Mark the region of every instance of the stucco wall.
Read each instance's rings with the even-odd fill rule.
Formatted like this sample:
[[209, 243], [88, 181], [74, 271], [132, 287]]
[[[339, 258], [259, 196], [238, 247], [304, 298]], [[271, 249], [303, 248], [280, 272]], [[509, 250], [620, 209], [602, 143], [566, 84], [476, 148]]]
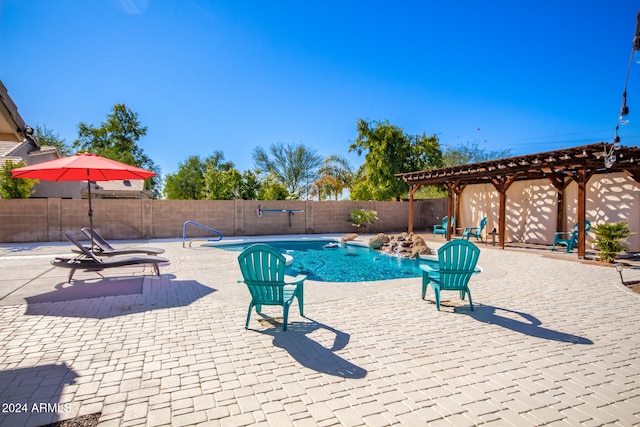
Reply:
[[[349, 220], [351, 210], [356, 209], [372, 209], [377, 211], [380, 221], [367, 231], [372, 233], [407, 231], [409, 202], [293, 201], [193, 201], [157, 200], [93, 199], [93, 226], [107, 239], [136, 239], [181, 238], [185, 221], [193, 221], [221, 231], [224, 236], [245, 235], [337, 233], [347, 233], [355, 231]], [[88, 211], [88, 199], [46, 199], [0, 200], [0, 243], [14, 243], [36, 241], [63, 241], [65, 231], [79, 235], [80, 228], [89, 226]], [[446, 203], [442, 200], [417, 201], [414, 208], [415, 230], [428, 230], [441, 216]], [[194, 225], [187, 225], [187, 237], [210, 237], [214, 234]], [[301, 210], [290, 215], [285, 212], [269, 212], [268, 210]], [[263, 209], [262, 216], [257, 216], [258, 207]]]
[[[565, 223], [556, 228], [557, 216], [557, 190], [546, 180], [517, 181], [510, 186], [507, 192], [506, 215], [506, 242], [522, 242], [538, 244], [552, 244], [556, 230], [571, 230], [577, 220], [577, 184], [571, 182], [565, 190]], [[586, 199], [586, 216], [593, 226], [599, 223], [625, 221], [633, 232], [640, 233], [640, 185], [623, 173], [594, 175], [588, 183]], [[461, 220], [457, 221], [457, 227], [477, 225], [483, 217], [487, 216], [487, 227], [489, 231], [498, 225], [499, 203], [499, 194], [491, 184], [468, 185], [461, 194]], [[631, 251], [640, 252], [640, 237], [636, 234], [625, 241]], [[595, 237], [592, 233], [586, 242], [590, 248], [589, 240]]]

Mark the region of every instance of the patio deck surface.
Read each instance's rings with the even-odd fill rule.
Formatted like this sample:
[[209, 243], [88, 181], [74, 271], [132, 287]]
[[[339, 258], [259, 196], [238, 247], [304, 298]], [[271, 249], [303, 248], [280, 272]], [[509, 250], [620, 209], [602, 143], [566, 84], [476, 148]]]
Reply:
[[[67, 270], [50, 266], [54, 254], [69, 254], [71, 246], [64, 243], [0, 244], [0, 426], [35, 426], [100, 412], [100, 426], [166, 425], [363, 426], [405, 425], [468, 426], [483, 424], [524, 426], [551, 425], [640, 425], [640, 295], [623, 287], [615, 268], [577, 261], [575, 254], [505, 250], [480, 244], [482, 273], [473, 277], [470, 286], [476, 310], [472, 312], [456, 293], [444, 293], [445, 306], [438, 313], [431, 288], [425, 301], [420, 298], [420, 278], [366, 283], [305, 282], [305, 318], [293, 304], [287, 333], [277, 323], [253, 314], [250, 331], [243, 328], [250, 296], [245, 286], [237, 283], [240, 274], [235, 253], [198, 246], [183, 249], [181, 241], [152, 241], [148, 245], [165, 247], [169, 265], [162, 265], [160, 278], [139, 267], [106, 270], [103, 274], [77, 272], [74, 286], [66, 284]], [[264, 313], [281, 318], [281, 307], [266, 307]], [[640, 272], [631, 268], [624, 279], [639, 279]], [[118, 248], [147, 242], [118, 242]], [[444, 240], [427, 240], [436, 249]]]

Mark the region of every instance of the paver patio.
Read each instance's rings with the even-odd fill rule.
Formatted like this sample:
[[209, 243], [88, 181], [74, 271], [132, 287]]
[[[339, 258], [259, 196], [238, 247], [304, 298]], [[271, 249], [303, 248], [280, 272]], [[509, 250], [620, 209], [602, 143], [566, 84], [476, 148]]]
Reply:
[[[67, 271], [50, 266], [51, 255], [69, 253], [69, 244], [0, 245], [0, 414], [0, 426], [36, 426], [101, 411], [100, 426], [150, 425], [295, 426], [472, 425], [640, 425], [640, 296], [623, 287], [614, 268], [574, 261], [575, 254], [557, 258], [481, 245], [480, 265], [486, 270], [472, 279], [470, 286], [476, 308], [474, 312], [453, 293], [442, 296], [451, 301], [438, 312], [432, 302], [420, 299], [420, 278], [360, 283], [305, 282], [305, 319], [292, 306], [289, 331], [283, 333], [278, 324], [253, 315], [250, 330], [243, 329], [249, 298], [247, 289], [236, 281], [240, 276], [235, 253], [202, 247], [182, 248], [180, 241], [154, 241], [151, 245], [164, 247], [171, 264], [161, 267], [162, 277], [144, 276], [140, 267], [107, 270], [102, 280], [94, 273], [77, 273], [78, 283], [72, 287], [66, 284]], [[266, 307], [267, 314], [281, 317], [281, 309]]]

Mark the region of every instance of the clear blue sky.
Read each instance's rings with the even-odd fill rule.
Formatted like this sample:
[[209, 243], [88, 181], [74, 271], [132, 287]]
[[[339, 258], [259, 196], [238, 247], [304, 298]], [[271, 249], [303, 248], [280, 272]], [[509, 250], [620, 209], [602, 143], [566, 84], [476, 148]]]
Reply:
[[[348, 146], [356, 137], [356, 120], [388, 121], [410, 134], [437, 134], [442, 144], [477, 143], [488, 150], [509, 149], [516, 155], [613, 140], [640, 2], [634, 0], [442, 1], [324, 1], [234, 0], [0, 0], [0, 76], [26, 123], [44, 125], [69, 143], [76, 139], [78, 122], [100, 125], [116, 102], [126, 104], [149, 130], [139, 145], [161, 168], [163, 174], [173, 173], [189, 155], [206, 156], [219, 149], [240, 171], [253, 167], [252, 150], [279, 142], [303, 144], [323, 155], [344, 154], [357, 167], [364, 159], [348, 153]], [[623, 145], [640, 145], [640, 64], [632, 68], [628, 96], [631, 123], [620, 130]]]

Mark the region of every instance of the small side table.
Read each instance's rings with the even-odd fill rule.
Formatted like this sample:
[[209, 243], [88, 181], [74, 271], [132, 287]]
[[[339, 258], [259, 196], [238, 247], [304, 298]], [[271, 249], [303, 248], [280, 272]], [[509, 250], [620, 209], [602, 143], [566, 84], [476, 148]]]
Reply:
[[[491, 242], [492, 246], [495, 246], [496, 242], [496, 236], [498, 236], [499, 235], [497, 231], [494, 229], [494, 230], [488, 233], [487, 232], [487, 236], [491, 236]], [[488, 243], [488, 239], [484, 242], [487, 243]]]

